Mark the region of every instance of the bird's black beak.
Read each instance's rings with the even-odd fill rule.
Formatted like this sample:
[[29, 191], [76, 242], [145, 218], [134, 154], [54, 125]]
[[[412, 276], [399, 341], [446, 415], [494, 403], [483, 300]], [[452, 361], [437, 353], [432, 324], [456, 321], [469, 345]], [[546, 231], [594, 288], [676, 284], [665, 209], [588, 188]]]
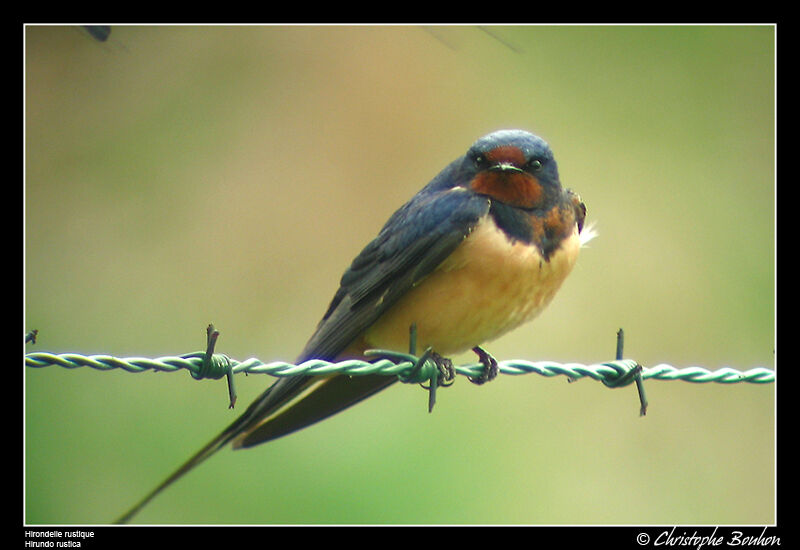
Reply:
[[511, 163], [505, 162], [501, 162], [491, 166], [488, 168], [490, 171], [509, 172], [523, 172], [523, 170]]

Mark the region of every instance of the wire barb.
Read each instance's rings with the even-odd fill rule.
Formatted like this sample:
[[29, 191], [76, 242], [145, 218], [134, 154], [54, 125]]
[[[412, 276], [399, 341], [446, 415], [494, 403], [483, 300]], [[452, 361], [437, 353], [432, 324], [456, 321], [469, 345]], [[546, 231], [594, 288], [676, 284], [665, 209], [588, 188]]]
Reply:
[[[640, 404], [640, 416], [645, 416], [648, 404], [641, 373], [643, 369], [638, 363], [628, 373], [621, 375], [612, 385], [604, 381], [605, 384], [610, 387], [618, 387], [629, 384], [631, 380], [636, 383]], [[624, 332], [621, 327], [617, 333], [616, 360], [620, 360], [623, 358], [624, 340]]]

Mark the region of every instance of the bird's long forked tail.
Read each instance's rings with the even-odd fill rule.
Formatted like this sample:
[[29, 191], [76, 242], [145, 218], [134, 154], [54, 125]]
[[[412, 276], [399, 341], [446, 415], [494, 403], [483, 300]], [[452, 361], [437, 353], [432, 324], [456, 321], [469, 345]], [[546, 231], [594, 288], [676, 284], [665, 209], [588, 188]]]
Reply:
[[237, 420], [190, 458], [172, 474], [114, 523], [126, 523], [161, 492], [229, 443], [233, 443], [234, 448], [247, 448], [276, 439], [324, 419], [353, 405], [396, 382], [396, 376], [366, 375], [353, 377], [343, 376], [320, 377], [316, 376], [299, 376], [280, 379], [259, 396]]
[[119, 524], [123, 524], [127, 523], [143, 508], [154, 498], [165, 489], [184, 475], [211, 456], [228, 443], [232, 437], [235, 437], [235, 433], [231, 433], [231, 426], [210, 442], [187, 461], [159, 485], [135, 505], [124, 514], [117, 519], [114, 523]]
[[271, 414], [276, 415], [291, 401], [299, 395], [302, 397], [302, 391], [314, 377], [299, 376], [297, 377], [280, 379], [263, 392], [248, 408], [248, 409], [229, 426], [196, 453], [133, 507], [115, 521], [116, 524], [126, 523], [154, 498], [161, 492], [194, 468], [203, 462], [238, 436], [267, 420]]

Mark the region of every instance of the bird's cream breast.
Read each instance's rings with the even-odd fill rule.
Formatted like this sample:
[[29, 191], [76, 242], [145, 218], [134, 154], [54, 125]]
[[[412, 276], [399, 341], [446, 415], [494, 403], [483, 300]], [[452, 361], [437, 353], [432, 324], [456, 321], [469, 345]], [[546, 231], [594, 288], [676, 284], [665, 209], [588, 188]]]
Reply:
[[412, 289], [379, 319], [363, 336], [368, 347], [405, 351], [408, 346], [408, 330], [412, 323], [417, 323], [418, 351], [430, 346], [441, 355], [453, 355], [492, 340], [536, 316], [551, 300], [574, 265], [580, 248], [580, 240], [577, 228], [545, 262], [536, 247], [519, 241], [512, 242], [490, 217], [486, 216], [458, 248], [433, 272]]

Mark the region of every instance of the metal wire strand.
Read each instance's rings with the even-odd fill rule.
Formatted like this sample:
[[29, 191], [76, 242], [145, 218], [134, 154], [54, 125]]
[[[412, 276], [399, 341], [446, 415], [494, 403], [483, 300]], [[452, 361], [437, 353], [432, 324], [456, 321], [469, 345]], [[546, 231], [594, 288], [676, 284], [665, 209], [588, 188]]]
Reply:
[[[166, 372], [188, 370], [194, 378], [220, 378], [227, 373], [267, 374], [277, 377], [304, 375], [327, 375], [336, 373], [354, 376], [373, 374], [396, 376], [405, 374], [414, 367], [418, 358], [412, 355], [377, 350], [372, 353], [382, 358], [373, 362], [362, 360], [349, 360], [338, 362], [310, 360], [298, 365], [280, 361], [266, 363], [254, 358], [238, 361], [221, 354], [213, 354], [211, 362], [218, 367], [203, 374], [205, 351], [179, 356], [168, 356], [151, 359], [140, 357], [117, 358], [109, 355], [84, 355], [73, 353], [54, 354], [45, 352], [36, 352], [25, 354], [26, 367], [39, 368], [55, 366], [71, 369], [85, 367], [101, 370], [121, 369], [134, 373], [152, 370]], [[563, 363], [548, 361], [506, 360], [498, 362], [498, 372], [508, 375], [538, 374], [547, 378], [562, 375], [574, 380], [586, 377], [610, 384], [639, 364], [634, 360], [622, 359], [597, 364]], [[712, 382], [728, 384], [742, 382], [762, 384], [775, 382], [775, 371], [760, 366], [743, 372], [726, 366], [714, 371], [697, 366], [678, 368], [664, 363], [649, 368], [643, 367], [640, 374], [643, 379], [674, 380], [697, 383], [708, 383]], [[479, 376], [484, 365], [477, 363], [454, 367], [457, 373], [466, 376]]]

